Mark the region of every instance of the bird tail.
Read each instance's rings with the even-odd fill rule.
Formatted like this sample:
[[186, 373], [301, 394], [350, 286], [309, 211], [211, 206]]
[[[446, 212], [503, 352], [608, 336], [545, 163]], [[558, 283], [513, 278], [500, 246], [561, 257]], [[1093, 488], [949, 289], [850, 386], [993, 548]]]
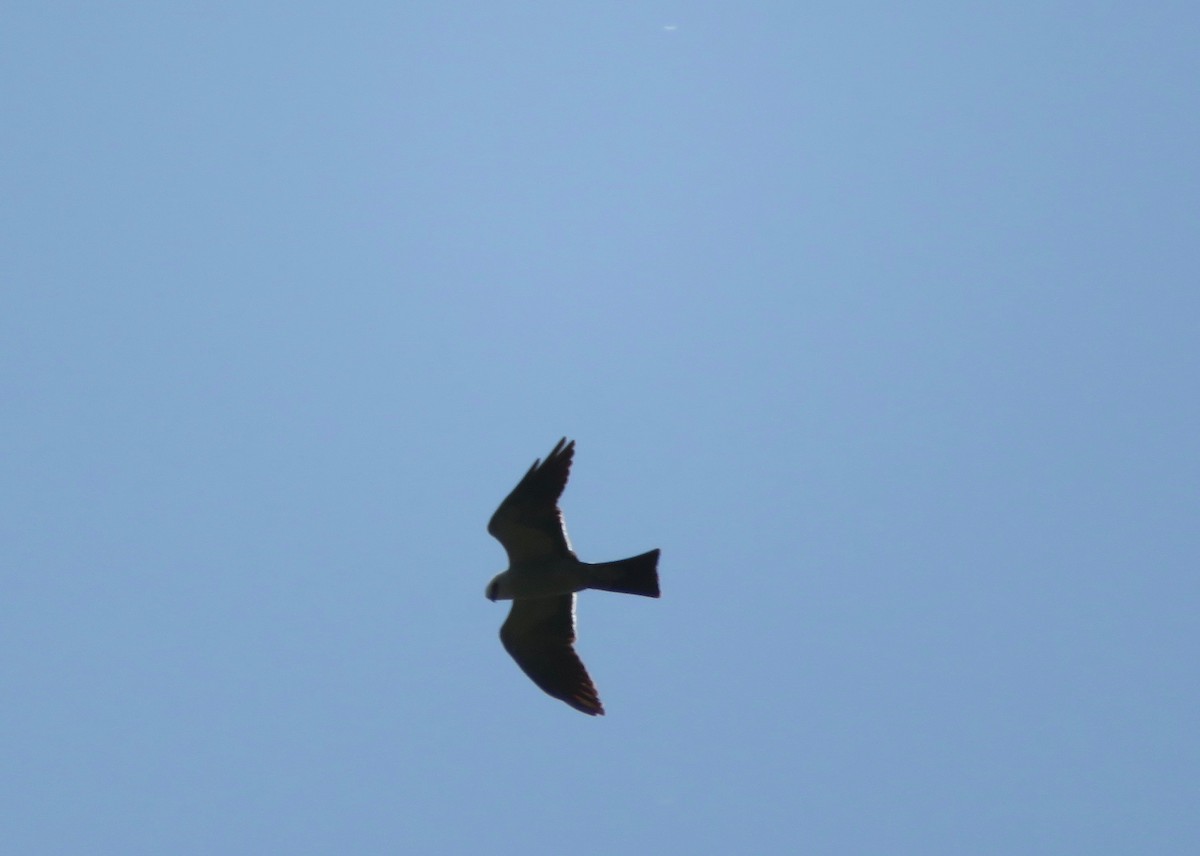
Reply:
[[589, 564], [588, 568], [590, 572], [589, 588], [614, 592], [633, 594], [656, 598], [660, 596], [660, 591], [657, 567], [660, 550], [655, 549], [637, 556], [612, 562]]

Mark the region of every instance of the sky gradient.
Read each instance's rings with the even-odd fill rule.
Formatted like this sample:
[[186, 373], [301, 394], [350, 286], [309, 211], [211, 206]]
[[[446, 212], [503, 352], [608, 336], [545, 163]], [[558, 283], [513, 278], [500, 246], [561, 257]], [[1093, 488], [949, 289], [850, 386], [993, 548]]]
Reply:
[[[227, 3], [25, 4], [4, 12], [0, 38], [0, 580], [0, 851], [19, 854], [766, 853], [919, 855], [1188, 853], [1200, 851], [1200, 619], [1200, 277], [1200, 9], [1192, 5], [1015, 3], [996, 10], [945, 3]], [[562, 508], [580, 558], [597, 562], [661, 547], [661, 601], [590, 592], [579, 600], [579, 646], [609, 714], [593, 720], [540, 693], [505, 654], [496, 635], [507, 609], [483, 596], [505, 556], [484, 525], [518, 478], [564, 434], [579, 444]]]

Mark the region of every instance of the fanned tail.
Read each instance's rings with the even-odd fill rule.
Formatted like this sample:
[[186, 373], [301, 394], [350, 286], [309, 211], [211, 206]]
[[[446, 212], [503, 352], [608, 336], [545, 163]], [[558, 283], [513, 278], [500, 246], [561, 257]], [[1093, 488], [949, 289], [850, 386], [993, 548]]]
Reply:
[[612, 562], [588, 564], [590, 575], [589, 588], [621, 593], [626, 593], [656, 598], [660, 596], [660, 591], [657, 567], [660, 550], [656, 549], [637, 556]]

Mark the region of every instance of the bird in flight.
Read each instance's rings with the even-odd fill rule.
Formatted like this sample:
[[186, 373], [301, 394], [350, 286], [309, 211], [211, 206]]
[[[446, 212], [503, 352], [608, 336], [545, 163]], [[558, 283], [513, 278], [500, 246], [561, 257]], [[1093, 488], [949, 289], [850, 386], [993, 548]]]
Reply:
[[558, 502], [568, 479], [575, 444], [563, 437], [543, 462], [539, 458], [492, 515], [487, 529], [506, 549], [510, 567], [490, 581], [485, 594], [491, 600], [513, 600], [510, 612], [500, 631], [501, 643], [524, 672], [546, 693], [591, 716], [605, 714], [596, 689], [575, 650], [575, 594], [587, 588], [659, 598], [658, 549], [627, 559], [602, 563], [580, 562], [571, 546]]

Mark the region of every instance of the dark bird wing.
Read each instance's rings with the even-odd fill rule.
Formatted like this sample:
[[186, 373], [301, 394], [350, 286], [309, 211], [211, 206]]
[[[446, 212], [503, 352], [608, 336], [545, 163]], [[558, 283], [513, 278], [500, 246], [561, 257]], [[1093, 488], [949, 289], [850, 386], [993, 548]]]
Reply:
[[509, 614], [500, 631], [501, 640], [505, 648], [525, 673], [546, 693], [589, 715], [603, 715], [604, 711], [596, 690], [583, 664], [573, 648], [575, 638], [574, 619], [575, 595], [558, 596], [515, 600]]
[[487, 531], [500, 541], [509, 556], [510, 567], [530, 561], [572, 554], [562, 516], [557, 504], [567, 482], [574, 451], [574, 441], [568, 442], [564, 436], [556, 445], [544, 462], [537, 460], [492, 516]]

